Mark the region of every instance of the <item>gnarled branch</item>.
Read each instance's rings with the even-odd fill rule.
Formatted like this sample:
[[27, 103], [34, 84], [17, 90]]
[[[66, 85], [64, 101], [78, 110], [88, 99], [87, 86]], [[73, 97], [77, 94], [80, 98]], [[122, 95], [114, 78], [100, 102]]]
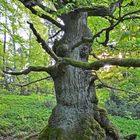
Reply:
[[88, 16], [99, 16], [103, 17], [108, 16], [112, 17], [113, 14], [118, 7], [122, 5], [120, 4], [122, 4], [124, 0], [119, 0], [115, 2], [110, 4], [110, 6], [106, 7], [108, 6], [95, 6], [97, 5], [90, 7], [84, 7], [80, 8], [76, 8], [72, 11], [79, 12], [87, 12], [88, 14]]
[[71, 65], [77, 67], [89, 70], [98, 70], [106, 65], [111, 65], [125, 67], [140, 67], [140, 59], [134, 59], [128, 58], [124, 59], [114, 58], [110, 58], [96, 61], [88, 63], [89, 62], [84, 62], [75, 60], [70, 58], [63, 58], [63, 60], [67, 65]]
[[[104, 32], [106, 32], [105, 41], [103, 42], [97, 42], [103, 45], [104, 46], [108, 46], [108, 42], [110, 37], [110, 33], [119, 23], [125, 21], [123, 20], [135, 19], [139, 19], [140, 17], [140, 16], [135, 16], [125, 17], [128, 16], [130, 13], [130, 15], [135, 12], [130, 12], [128, 15], [128, 13], [124, 15], [114, 24], [112, 24], [108, 27], [103, 29], [92, 37], [93, 38], [85, 38], [83, 37], [79, 42], [72, 46], [72, 50], [78, 47], [84, 43], [92, 43], [93, 42], [95, 38], [100, 37], [100, 35]], [[136, 12], [140, 12], [139, 10]]]
[[88, 14], [88, 16], [100, 16], [104, 17], [107, 16], [111, 16], [110, 8], [109, 7], [101, 6], [92, 6], [94, 7], [89, 7], [77, 8], [72, 11], [79, 12], [87, 12]]
[[51, 67], [47, 67], [35, 66], [29, 66], [28, 68], [22, 71], [16, 72], [11, 71], [7, 71], [3, 70], [4, 73], [12, 75], [26, 75], [30, 73], [31, 72], [46, 72], [50, 74], [52, 72], [53, 68], [54, 67], [49, 66]]
[[104, 42], [100, 43], [101, 44], [105, 46], [107, 46], [109, 40], [110, 32], [117, 26], [122, 22], [126, 20], [135, 19], [139, 19], [140, 17], [140, 16], [134, 15], [135, 14], [140, 13], [140, 10], [135, 10], [137, 11], [130, 12], [125, 14], [118, 19], [117, 18], [117, 22], [114, 24], [112, 24], [108, 27], [103, 29], [99, 32], [94, 35], [93, 38], [94, 39], [98, 37], [100, 37], [100, 35], [104, 32], [106, 32], [106, 36], [104, 37], [106, 37]]

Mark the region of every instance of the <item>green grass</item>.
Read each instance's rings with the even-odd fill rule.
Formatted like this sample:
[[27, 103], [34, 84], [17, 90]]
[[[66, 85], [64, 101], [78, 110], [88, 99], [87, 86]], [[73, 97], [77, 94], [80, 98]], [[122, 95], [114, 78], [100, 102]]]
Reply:
[[[9, 136], [7, 135], [19, 137], [24, 136], [25, 136], [31, 133], [40, 131], [42, 128], [46, 126], [49, 117], [51, 113], [51, 111], [55, 101], [54, 96], [50, 95], [46, 97], [44, 96], [34, 95], [28, 96], [8, 95], [0, 95], [0, 136]], [[117, 125], [123, 135], [131, 134], [132, 133], [136, 133], [138, 136], [137, 140], [140, 140], [140, 120], [132, 120], [124, 118], [113, 116], [111, 118], [113, 122]]]
[[133, 133], [137, 134], [137, 140], [140, 140], [140, 119], [138, 120], [133, 120], [125, 118], [124, 118], [117, 116], [112, 116], [111, 119], [114, 124], [116, 124], [119, 129], [121, 133], [121, 134], [126, 135]]
[[[7, 136], [7, 135], [18, 136], [27, 135], [27, 134], [41, 130], [47, 123], [47, 121], [51, 113], [52, 107], [51, 108], [52, 104], [51, 102], [55, 99], [54, 98], [53, 96], [46, 96], [48, 97], [34, 95], [30, 96], [25, 96], [7, 95], [0, 95], [0, 135]], [[48, 99], [48, 103], [47, 101]]]

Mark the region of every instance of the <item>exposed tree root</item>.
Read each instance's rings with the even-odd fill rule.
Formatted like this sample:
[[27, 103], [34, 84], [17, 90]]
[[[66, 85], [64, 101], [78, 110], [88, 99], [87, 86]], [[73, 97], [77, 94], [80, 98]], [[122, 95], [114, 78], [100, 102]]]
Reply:
[[[107, 111], [105, 109], [101, 108], [98, 107], [97, 109], [94, 117], [95, 119], [101, 126], [105, 131], [106, 132], [106, 136], [107, 138], [105, 139], [111, 139], [112, 138], [114, 140], [119, 140], [120, 139], [119, 132], [115, 126], [115, 125], [112, 124], [108, 117]], [[111, 138], [108, 138], [109, 137]]]
[[126, 140], [135, 140], [137, 136], [136, 134], [131, 134], [126, 136], [123, 138]]
[[39, 132], [37, 133], [32, 134], [28, 136], [27, 136], [21, 140], [37, 140], [40, 133]]

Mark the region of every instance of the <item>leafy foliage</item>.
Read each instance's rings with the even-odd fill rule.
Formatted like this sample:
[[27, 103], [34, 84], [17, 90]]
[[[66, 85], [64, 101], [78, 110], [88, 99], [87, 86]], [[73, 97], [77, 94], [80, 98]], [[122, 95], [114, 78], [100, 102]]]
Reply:
[[125, 117], [130, 119], [135, 118], [139, 118], [140, 116], [140, 104], [138, 100], [137, 102], [138, 98], [137, 96], [139, 96], [138, 94], [130, 95], [129, 96], [125, 94], [122, 95], [117, 93], [117, 94], [116, 96], [116, 92], [112, 92], [110, 96], [110, 99], [107, 100], [105, 104], [106, 107], [109, 113], [113, 115]]

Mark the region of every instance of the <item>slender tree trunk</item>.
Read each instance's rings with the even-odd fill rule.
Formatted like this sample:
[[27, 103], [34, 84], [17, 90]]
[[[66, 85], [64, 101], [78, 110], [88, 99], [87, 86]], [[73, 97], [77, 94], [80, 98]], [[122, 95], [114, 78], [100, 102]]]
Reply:
[[[15, 21], [15, 20], [13, 17], [12, 19], [11, 22], [12, 20], [11, 26], [12, 24], [12, 32], [11, 40], [10, 40], [12, 43], [13, 48], [12, 52], [13, 56], [13, 68], [12, 66], [13, 71], [16, 71], [16, 46], [15, 42], [14, 37], [12, 37], [16, 32], [15, 31], [14, 25]], [[15, 79], [15, 76], [10, 76], [10, 83], [14, 83]], [[16, 89], [14, 85], [11, 90], [15, 90]]]
[[[3, 68], [6, 72], [7, 69], [7, 66], [6, 53], [7, 37], [6, 29], [4, 30], [3, 43], [3, 55], [4, 53], [3, 58]], [[8, 76], [5, 74], [3, 74], [4, 82], [5, 89], [10, 90], [8, 82]], [[5, 12], [5, 23], [7, 27], [7, 23], [6, 10]]]
[[[53, 111], [48, 123], [48, 126], [42, 132], [39, 137], [39, 140], [120, 140], [118, 132], [111, 122], [110, 122], [108, 118], [105, 110], [98, 107], [98, 100], [96, 96], [95, 87], [94, 83], [95, 77], [91, 71], [78, 68], [71, 66], [65, 66], [63, 67], [61, 66], [56, 69], [57, 72], [55, 76], [53, 76], [57, 101], [57, 104]], [[54, 50], [57, 55], [62, 57], [65, 56], [78, 60], [84, 61], [88, 61], [88, 57], [91, 50], [91, 43], [86, 43], [72, 50], [72, 46], [81, 40], [82, 37], [92, 37], [91, 33], [87, 26], [87, 17], [86, 13], [78, 14], [80, 13], [71, 13], [68, 15], [64, 15], [63, 20], [66, 26], [65, 31], [63, 38], [59, 41], [55, 43]]]

